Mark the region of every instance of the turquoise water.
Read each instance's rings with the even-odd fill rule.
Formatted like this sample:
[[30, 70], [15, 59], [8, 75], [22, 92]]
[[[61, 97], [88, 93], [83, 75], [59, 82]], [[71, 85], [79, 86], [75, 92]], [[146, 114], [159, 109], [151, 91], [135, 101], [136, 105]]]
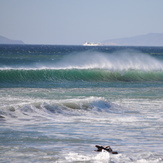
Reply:
[[[60, 163], [73, 162], [85, 162], [90, 163], [109, 162], [113, 163], [128, 162], [141, 162], [158, 163], [163, 161], [163, 128], [163, 47], [95, 47], [73, 46], [22, 45], [0, 45], [0, 146], [0, 162], [56, 162]], [[100, 153], [94, 152], [96, 144], [105, 146], [110, 145], [114, 150], [120, 153], [117, 155], [111, 155], [104, 152]]]

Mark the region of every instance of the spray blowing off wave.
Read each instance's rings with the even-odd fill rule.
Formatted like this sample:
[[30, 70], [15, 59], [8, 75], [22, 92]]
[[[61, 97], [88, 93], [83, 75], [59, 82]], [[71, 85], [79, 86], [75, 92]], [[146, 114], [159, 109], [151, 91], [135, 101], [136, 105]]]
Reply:
[[65, 69], [105, 69], [113, 71], [122, 71], [131, 69], [136, 70], [151, 71], [155, 70], [159, 70], [163, 71], [163, 62], [160, 61], [148, 55], [136, 52], [130, 51], [123, 51], [111, 54], [100, 53], [94, 52], [86, 52], [73, 55], [69, 55], [64, 58], [58, 63], [57, 64], [54, 68]]

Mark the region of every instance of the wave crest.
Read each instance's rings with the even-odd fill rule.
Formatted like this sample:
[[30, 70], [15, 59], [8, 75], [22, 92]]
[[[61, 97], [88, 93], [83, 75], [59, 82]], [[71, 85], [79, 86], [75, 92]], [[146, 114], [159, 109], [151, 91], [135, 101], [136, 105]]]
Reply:
[[66, 56], [52, 68], [59, 69], [106, 69], [112, 71], [124, 71], [132, 69], [135, 70], [151, 71], [155, 70], [159, 70], [163, 71], [163, 62], [149, 55], [138, 52], [132, 51], [122, 51], [118, 52], [114, 52], [113, 54], [108, 54], [96, 52], [87, 52], [76, 54], [74, 54]]

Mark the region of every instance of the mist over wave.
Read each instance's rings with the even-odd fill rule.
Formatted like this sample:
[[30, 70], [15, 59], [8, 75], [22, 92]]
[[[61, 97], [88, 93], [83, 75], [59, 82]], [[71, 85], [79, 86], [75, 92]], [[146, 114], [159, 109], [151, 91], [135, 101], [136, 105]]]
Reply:
[[[42, 69], [73, 69], [103, 69], [111, 71], [124, 71], [131, 70], [154, 71], [163, 71], [163, 61], [162, 61], [147, 54], [132, 50], [122, 50], [124, 51], [119, 51], [111, 53], [105, 53], [94, 51], [88, 51], [76, 53], [74, 53], [58, 57], [59, 59], [54, 58], [56, 59], [50, 58], [50, 60], [49, 60], [45, 58], [41, 58], [31, 62], [27, 61], [20, 62], [19, 64], [16, 62], [12, 62], [10, 66], [4, 64], [0, 65], [0, 70], [15, 69], [35, 70]], [[33, 55], [33, 61], [34, 59], [35, 55], [34, 57]], [[47, 58], [50, 56], [46, 56]]]
[[58, 63], [57, 62], [56, 68], [54, 65], [54, 68], [63, 69], [104, 69], [116, 71], [118, 70], [120, 71], [132, 69], [137, 70], [143, 70], [147, 71], [156, 70], [163, 70], [163, 61], [158, 60], [155, 58], [149, 55], [134, 51], [130, 50], [131, 51], [121, 51], [108, 54], [105, 53], [93, 52], [88, 51], [83, 53], [74, 54], [66, 56]]

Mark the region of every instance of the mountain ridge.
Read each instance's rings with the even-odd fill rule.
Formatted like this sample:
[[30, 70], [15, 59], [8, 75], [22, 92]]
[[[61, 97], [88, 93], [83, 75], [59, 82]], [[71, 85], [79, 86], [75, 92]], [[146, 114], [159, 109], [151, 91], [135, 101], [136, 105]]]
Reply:
[[110, 39], [103, 41], [102, 40], [102, 44], [107, 45], [124, 46], [163, 46], [163, 33], [149, 33], [147, 34], [134, 36], [132, 37], [119, 38], [115, 39]]
[[20, 40], [15, 40], [9, 39], [5, 37], [0, 35], [0, 44], [24, 44], [24, 42]]

